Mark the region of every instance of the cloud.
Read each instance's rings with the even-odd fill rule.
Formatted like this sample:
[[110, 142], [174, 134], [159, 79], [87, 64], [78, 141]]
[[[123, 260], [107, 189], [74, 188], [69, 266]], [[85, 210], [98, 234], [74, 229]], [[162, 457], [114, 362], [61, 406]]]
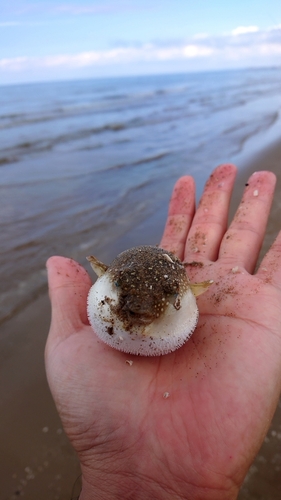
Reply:
[[55, 6], [54, 9], [56, 13], [64, 13], [72, 15], [98, 14], [108, 13], [113, 12], [120, 12], [129, 9], [122, 5], [118, 5], [110, 3], [109, 4], [103, 3], [94, 5], [72, 4], [64, 4]]
[[249, 33], [255, 33], [259, 31], [259, 28], [256, 26], [240, 26], [232, 30], [231, 34], [235, 36]]
[[147, 7], [136, 4], [127, 0], [107, 0], [103, 1], [99, 0], [95, 2], [87, 1], [89, 2], [72, 2], [68, 1], [64, 2], [52, 2], [42, 1], [38, 2], [32, 1], [27, 2], [18, 0], [18, 1], [15, 5], [10, 4], [6, 6], [6, 10], [9, 15], [31, 15], [38, 14], [47, 16], [50, 15], [62, 15], [75, 16], [79, 15], [83, 16], [87, 15], [112, 14], [116, 13], [147, 9]]
[[80, 68], [90, 66], [114, 64], [127, 64], [132, 62], [145, 61], [159, 61], [185, 59], [199, 58], [208, 56], [214, 51], [211, 48], [192, 44], [164, 48], [155, 46], [151, 44], [146, 44], [139, 47], [121, 47], [103, 51], [89, 51], [76, 54], [68, 54], [56, 55], [39, 58], [30, 58], [24, 57], [0, 59], [0, 68], [12, 71], [37, 67], [52, 68]]
[[18, 26], [22, 23], [15, 21], [7, 21], [5, 22], [0, 22], [0, 27], [11, 27]]
[[241, 26], [236, 28], [229, 34], [213, 37], [205, 34], [188, 40], [183, 40], [147, 43], [145, 44], [121, 45], [105, 50], [91, 50], [73, 54], [60, 54], [41, 57], [21, 57], [0, 59], [0, 72], [4, 74], [10, 73], [25, 72], [55, 71], [58, 76], [67, 70], [79, 71], [85, 68], [112, 68], [113, 75], [116, 67], [119, 72], [121, 67], [128, 68], [135, 64], [140, 66], [150, 62], [155, 66], [165, 62], [183, 64], [185, 69], [189, 69], [185, 64], [199, 64], [202, 69], [211, 68], [235, 67], [251, 65], [277, 64], [281, 62], [281, 24], [270, 29], [262, 30], [254, 26], [245, 27]]
[[0, 70], [16, 71], [21, 71], [24, 67], [30, 63], [30, 59], [26, 57], [18, 57], [14, 58], [6, 58], [0, 59]]

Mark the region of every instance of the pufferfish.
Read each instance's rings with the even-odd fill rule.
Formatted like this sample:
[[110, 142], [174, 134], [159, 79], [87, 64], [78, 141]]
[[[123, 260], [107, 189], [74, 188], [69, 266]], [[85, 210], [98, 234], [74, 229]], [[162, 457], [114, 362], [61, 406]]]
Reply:
[[87, 301], [87, 309], [89, 321], [98, 338], [113, 348], [126, 353], [145, 356], [156, 356], [169, 353], [181, 347], [191, 336], [196, 326], [199, 315], [195, 297], [206, 291], [213, 281], [192, 284], [189, 280], [183, 263], [173, 253], [155, 246], [139, 246], [124, 251], [115, 258], [108, 267], [93, 256], [87, 257], [98, 278], [94, 285], [90, 289]]

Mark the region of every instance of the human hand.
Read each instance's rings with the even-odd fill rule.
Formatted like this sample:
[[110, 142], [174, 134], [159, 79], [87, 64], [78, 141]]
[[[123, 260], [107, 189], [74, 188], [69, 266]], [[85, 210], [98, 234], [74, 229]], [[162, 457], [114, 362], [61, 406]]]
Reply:
[[[148, 358], [132, 356], [112, 349], [99, 341], [89, 325], [86, 313], [86, 299], [91, 283], [88, 274], [73, 260], [53, 256], [48, 262], [50, 295], [52, 304], [52, 322], [46, 348], [46, 367], [49, 384], [65, 429], [81, 461], [83, 484], [81, 499], [148, 499], [228, 500], [236, 498], [242, 481], [267, 431], [280, 394], [281, 366], [281, 239], [280, 235], [263, 260], [257, 272], [253, 274], [264, 234], [275, 185], [275, 176], [268, 172], [260, 172], [251, 176], [232, 224], [226, 232], [229, 202], [236, 173], [235, 166], [223, 165], [215, 170], [207, 183], [198, 208], [195, 213], [194, 197], [195, 189], [192, 177], [182, 177], [175, 186], [161, 246], [174, 252], [187, 263], [187, 271], [192, 281], [214, 280], [214, 284], [198, 300], [200, 316], [198, 325], [192, 337], [182, 348], [165, 356]], [[125, 360], [133, 360], [132, 367]]]

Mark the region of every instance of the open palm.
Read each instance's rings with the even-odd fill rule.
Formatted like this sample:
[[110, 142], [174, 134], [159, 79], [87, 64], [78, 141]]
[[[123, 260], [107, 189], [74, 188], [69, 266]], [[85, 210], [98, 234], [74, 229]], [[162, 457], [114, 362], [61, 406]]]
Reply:
[[99, 341], [89, 325], [86, 314], [86, 299], [91, 282], [86, 271], [73, 260], [53, 256], [48, 263], [50, 294], [52, 305], [52, 323], [46, 348], [46, 366], [49, 383], [65, 429], [81, 461], [83, 480], [82, 500], [94, 498], [115, 499], [229, 499], [235, 498], [249, 466], [259, 448], [268, 428], [280, 394], [281, 366], [281, 238], [277, 239], [254, 276], [254, 270], [264, 234], [275, 183], [273, 173], [258, 172], [250, 178], [234, 220], [226, 232], [229, 202], [236, 172], [232, 165], [222, 165], [215, 170], [207, 183], [198, 210], [194, 209], [195, 186], [192, 177], [182, 177], [175, 186], [161, 246], [176, 253], [185, 263], [191, 281], [214, 280], [214, 284], [198, 300], [200, 318], [195, 333], [183, 347], [167, 356], [147, 358], [128, 355], [114, 350]]

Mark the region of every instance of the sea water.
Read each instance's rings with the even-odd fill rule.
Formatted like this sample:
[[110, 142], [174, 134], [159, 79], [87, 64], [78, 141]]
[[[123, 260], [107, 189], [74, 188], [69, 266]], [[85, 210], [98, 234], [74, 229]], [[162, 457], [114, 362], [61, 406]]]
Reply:
[[281, 81], [279, 68], [229, 71], [73, 81], [0, 86], [0, 321], [12, 314], [46, 287], [45, 260], [55, 253], [83, 260], [91, 252], [102, 259], [104, 254], [113, 257], [119, 241], [123, 239], [131, 244], [156, 243], [161, 236], [169, 198], [174, 183], [179, 176], [187, 174], [194, 176], [200, 194], [204, 183], [213, 168], [223, 162], [235, 162], [242, 169], [246, 158], [265, 147], [280, 135]]

